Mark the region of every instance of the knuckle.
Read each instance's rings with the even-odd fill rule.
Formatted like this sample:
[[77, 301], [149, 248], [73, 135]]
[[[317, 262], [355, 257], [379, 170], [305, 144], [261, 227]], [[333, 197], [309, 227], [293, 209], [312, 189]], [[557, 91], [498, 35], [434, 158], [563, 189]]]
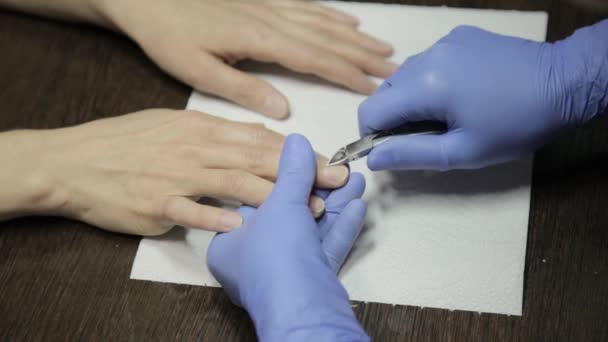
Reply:
[[184, 144], [176, 144], [170, 152], [181, 158], [179, 159], [188, 160], [195, 160], [199, 159], [199, 151], [198, 147], [194, 145]]
[[264, 170], [267, 163], [267, 159], [266, 154], [264, 150], [260, 149], [252, 148], [254, 149], [245, 149], [242, 153], [242, 157], [245, 162], [246, 168], [251, 171], [255, 173], [259, 173], [259, 172]]
[[264, 125], [254, 124], [250, 124], [248, 128], [248, 135], [249, 135], [248, 139], [251, 146], [256, 147], [263, 146], [270, 140], [271, 136], [271, 132]]
[[146, 206], [141, 206], [133, 213], [135, 218], [134, 223], [131, 227], [133, 233], [142, 236], [157, 236], [165, 233], [172, 227], [161, 208], [161, 212], [153, 211], [154, 205], [148, 205]]
[[223, 188], [226, 189], [228, 195], [238, 198], [244, 192], [245, 186], [249, 178], [248, 176], [249, 174], [243, 171], [239, 170], [231, 170], [224, 173], [221, 182], [223, 184]]

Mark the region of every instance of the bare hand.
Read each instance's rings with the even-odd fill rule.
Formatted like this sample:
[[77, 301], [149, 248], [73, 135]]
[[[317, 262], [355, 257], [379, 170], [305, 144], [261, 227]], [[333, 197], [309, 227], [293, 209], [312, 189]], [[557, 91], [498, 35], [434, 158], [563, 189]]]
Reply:
[[[50, 131], [24, 131], [29, 137], [6, 144], [20, 144], [25, 151], [17, 153], [32, 156], [34, 165], [24, 166], [21, 170], [36, 170], [36, 177], [27, 177], [37, 181], [36, 189], [51, 187], [51, 194], [35, 197], [50, 199], [45, 201], [46, 213], [30, 210], [25, 213], [62, 215], [84, 221], [108, 230], [139, 235], [158, 235], [167, 231], [175, 224], [216, 231], [226, 231], [241, 225], [240, 214], [219, 208], [198, 204], [194, 200], [204, 197], [234, 200], [254, 206], [260, 205], [272, 190], [277, 173], [280, 153], [285, 137], [258, 124], [248, 124], [229, 121], [198, 112], [163, 110], [150, 110], [143, 112], [91, 122], [83, 125]], [[346, 167], [332, 168], [322, 166], [327, 160], [319, 156], [317, 186], [327, 188], [341, 187], [349, 177]], [[311, 210], [318, 216], [324, 211], [323, 200], [314, 196], [311, 200]], [[26, 149], [21, 143], [33, 146]], [[24, 172], [17, 179], [26, 177]]]
[[196, 89], [228, 99], [245, 107], [275, 118], [284, 118], [290, 113], [287, 99], [268, 83], [232, 67], [235, 62], [245, 59], [277, 63], [295, 71], [315, 75], [363, 94], [371, 94], [376, 86], [365, 74], [386, 78], [396, 70], [396, 66], [384, 59], [393, 53], [390, 46], [357, 30], [357, 19], [341, 12], [313, 2], [288, 0], [96, 0], [101, 6], [109, 21], [136, 41], [150, 57], [165, 71]]

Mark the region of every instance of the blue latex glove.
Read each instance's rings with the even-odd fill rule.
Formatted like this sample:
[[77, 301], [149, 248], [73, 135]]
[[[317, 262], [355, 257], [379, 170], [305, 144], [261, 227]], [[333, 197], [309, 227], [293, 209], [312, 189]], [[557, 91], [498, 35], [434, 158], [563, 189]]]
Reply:
[[337, 279], [336, 274], [358, 235], [364, 221], [367, 206], [361, 199], [365, 185], [364, 177], [354, 172], [345, 186], [332, 192], [319, 192], [325, 201], [325, 213], [318, 222], [312, 217], [308, 204], [315, 177], [315, 155], [308, 141], [302, 136], [292, 135], [287, 138], [281, 158], [278, 179], [272, 193], [258, 210], [244, 206], [239, 210], [245, 220], [243, 226], [229, 233], [219, 234], [213, 239], [208, 251], [208, 267], [234, 303], [245, 308], [252, 318], [261, 341], [369, 341], [368, 337], [358, 323], [353, 313], [345, 290]]
[[594, 25], [581, 29], [565, 40], [554, 43], [541, 43], [494, 34], [477, 28], [464, 26], [455, 29], [425, 52], [411, 57], [371, 96], [359, 108], [360, 134], [365, 135], [374, 131], [394, 128], [410, 121], [433, 120], [445, 122], [450, 130], [446, 134], [434, 136], [393, 137], [373, 150], [368, 157], [369, 169], [471, 169], [508, 161], [528, 155], [564, 128], [581, 125], [596, 116], [606, 112], [608, 105], [608, 19]]

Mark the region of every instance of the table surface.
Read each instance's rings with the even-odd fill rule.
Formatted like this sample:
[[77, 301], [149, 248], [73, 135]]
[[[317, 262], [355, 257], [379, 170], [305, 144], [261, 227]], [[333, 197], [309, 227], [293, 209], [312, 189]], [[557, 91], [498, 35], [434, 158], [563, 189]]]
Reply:
[[[129, 274], [140, 238], [108, 233], [82, 223], [59, 218], [24, 218], [0, 223], [0, 341], [32, 340], [168, 341], [189, 340], [212, 341], [255, 341], [255, 333], [246, 313], [232, 305], [220, 289], [129, 280]], [[608, 120], [599, 120], [546, 146], [535, 157], [525, 274], [524, 306], [522, 317], [356, 302], [356, 315], [375, 341], [608, 341], [608, 133]], [[190, 89], [162, 73], [133, 43], [118, 35], [89, 26], [60, 23], [13, 13], [0, 11], [0, 130], [20, 128], [56, 128], [153, 107], [185, 108]], [[574, 29], [601, 20], [600, 14], [587, 12], [561, 1], [503, 1], [499, 0], [429, 1], [392, 1], [410, 4], [545, 11], [549, 13], [548, 41], [553, 41], [569, 35]]]

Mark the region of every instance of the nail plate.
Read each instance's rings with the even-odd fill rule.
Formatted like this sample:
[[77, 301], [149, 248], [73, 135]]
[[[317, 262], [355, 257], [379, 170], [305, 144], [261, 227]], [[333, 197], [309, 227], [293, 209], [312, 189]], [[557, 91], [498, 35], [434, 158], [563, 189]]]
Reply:
[[309, 207], [310, 207], [314, 217], [316, 218], [320, 217], [323, 213], [325, 209], [325, 202], [320, 198], [316, 196], [312, 196], [310, 199], [309, 203]]
[[326, 167], [322, 170], [322, 177], [326, 180], [333, 186], [339, 187], [345, 184], [348, 178], [349, 172], [348, 168], [344, 166], [332, 166]]
[[241, 216], [237, 213], [231, 212], [227, 212], [229, 213], [224, 213], [220, 218], [220, 223], [219, 221], [220, 226], [219, 228], [223, 231], [229, 231], [239, 227], [242, 224], [243, 220]]

